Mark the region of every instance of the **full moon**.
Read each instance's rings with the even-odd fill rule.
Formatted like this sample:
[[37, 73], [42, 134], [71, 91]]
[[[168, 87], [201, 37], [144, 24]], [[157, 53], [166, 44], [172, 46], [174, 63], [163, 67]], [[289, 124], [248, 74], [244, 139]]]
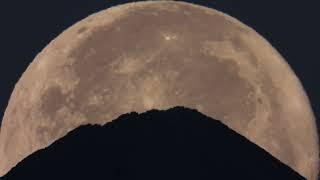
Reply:
[[318, 163], [318, 138], [314, 116], [307, 97], [297, 77], [283, 58], [272, 46], [255, 31], [233, 18], [216, 10], [184, 2], [164, 1], [130, 3], [113, 7], [90, 16], [70, 27], [45, 47], [34, 59], [15, 86], [3, 118], [0, 137], [0, 159], [1, 175], [5, 174], [21, 160], [35, 151], [45, 147], [80, 125], [87, 124], [104, 124], [127, 112], [142, 112], [152, 109], [166, 109], [176, 106], [183, 106], [196, 109], [207, 115], [220, 120], [225, 124], [261, 147], [308, 179], [317, 179]]

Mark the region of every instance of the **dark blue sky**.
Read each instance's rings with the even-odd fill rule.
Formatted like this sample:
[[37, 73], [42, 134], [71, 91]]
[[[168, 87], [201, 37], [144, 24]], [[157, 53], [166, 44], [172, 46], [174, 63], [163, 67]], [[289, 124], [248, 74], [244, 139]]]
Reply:
[[[318, 47], [319, 31], [317, 25], [320, 17], [315, 4], [299, 3], [304, 1], [269, 0], [267, 1], [212, 0], [210, 1], [187, 1], [217, 9], [234, 17], [251, 27], [266, 38], [280, 53], [289, 63], [301, 81], [309, 97], [317, 119], [320, 117], [320, 72], [319, 68], [320, 62], [318, 52], [320, 51]], [[47, 44], [64, 30], [78, 21], [95, 12], [105, 9], [114, 5], [133, 1], [97, 0], [91, 0], [43, 1], [30, 0], [26, 1], [1, 1], [0, 6], [1, 21], [0, 36], [1, 51], [0, 70], [0, 122], [15, 84], [18, 80], [29, 64], [34, 58]]]

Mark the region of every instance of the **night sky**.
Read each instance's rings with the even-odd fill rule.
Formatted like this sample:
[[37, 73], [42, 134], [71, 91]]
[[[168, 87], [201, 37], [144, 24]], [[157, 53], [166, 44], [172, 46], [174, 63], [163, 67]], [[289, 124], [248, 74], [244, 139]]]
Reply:
[[[255, 1], [251, 2], [242, 0], [213, 0], [209, 1], [186, 1], [213, 8], [228, 14], [254, 29], [272, 44], [288, 62], [295, 72], [301, 81], [308, 95], [319, 125], [320, 109], [320, 73], [319, 68], [320, 62], [318, 52], [319, 52], [318, 33], [320, 32], [317, 27], [320, 15], [317, 11], [317, 6], [307, 1], [309, 5], [302, 1], [271, 0], [265, 1]], [[16, 83], [29, 64], [40, 51], [52, 40], [56, 37], [64, 30], [80, 20], [95, 12], [105, 9], [114, 5], [121, 4], [133, 1], [109, 0], [99, 0], [37, 1], [33, 0], [23, 1], [6, 1], [2, 0], [0, 4], [1, 23], [0, 34], [1, 55], [0, 66], [0, 107], [1, 121], [11, 93]]]

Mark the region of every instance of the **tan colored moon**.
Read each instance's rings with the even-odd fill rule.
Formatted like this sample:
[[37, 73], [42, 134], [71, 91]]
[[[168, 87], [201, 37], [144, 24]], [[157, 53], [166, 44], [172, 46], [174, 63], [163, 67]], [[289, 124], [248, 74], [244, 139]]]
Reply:
[[252, 29], [232, 18], [215, 10], [183, 2], [173, 2], [160, 1], [132, 3], [115, 7], [90, 16], [65, 31], [49, 44], [32, 62], [16, 85], [11, 97], [3, 119], [0, 140], [0, 166], [3, 174], [32, 152], [46, 146], [81, 124], [94, 123], [103, 124], [124, 113], [133, 111], [142, 112], [153, 108], [164, 109], [179, 105], [197, 109], [210, 116], [218, 119], [268, 151], [273, 155], [309, 179], [316, 179], [318, 167], [318, 139], [314, 117], [307, 98], [299, 81], [288, 65], [273, 47]]

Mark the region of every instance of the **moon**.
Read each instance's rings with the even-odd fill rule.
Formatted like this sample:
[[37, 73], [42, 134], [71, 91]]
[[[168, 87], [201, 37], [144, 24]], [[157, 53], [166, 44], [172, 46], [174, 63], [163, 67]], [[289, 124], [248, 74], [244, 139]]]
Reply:
[[142, 112], [152, 109], [167, 109], [174, 106], [183, 106], [195, 109], [222, 122], [261, 147], [308, 179], [317, 179], [317, 175], [319, 159], [318, 138], [314, 116], [307, 97], [297, 77], [281, 55], [262, 37], [252, 29], [235, 19], [216, 10], [185, 2], [163, 1], [129, 3], [113, 7], [87, 17], [66, 30], [42, 50], [28, 67], [16, 85], [10, 99], [3, 118], [0, 139], [0, 166], [2, 175], [31, 153], [47, 146], [73, 129], [84, 124], [104, 124], [127, 112]]

